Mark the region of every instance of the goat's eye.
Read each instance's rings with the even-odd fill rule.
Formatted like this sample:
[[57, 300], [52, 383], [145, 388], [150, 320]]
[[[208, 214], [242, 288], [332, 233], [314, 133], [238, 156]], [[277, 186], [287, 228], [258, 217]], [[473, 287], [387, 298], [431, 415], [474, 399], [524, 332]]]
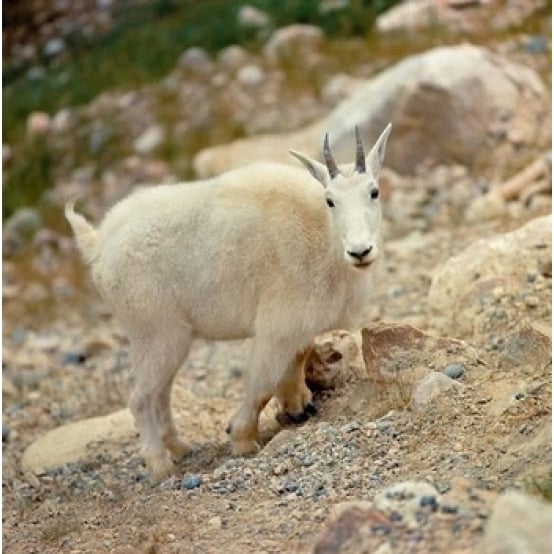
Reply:
[[335, 207], [335, 203], [331, 200], [332, 199], [326, 198], [326, 202], [328, 207], [330, 208], [334, 208]]
[[370, 193], [370, 197], [373, 199], [375, 199], [379, 198], [379, 191], [377, 188], [373, 188]]

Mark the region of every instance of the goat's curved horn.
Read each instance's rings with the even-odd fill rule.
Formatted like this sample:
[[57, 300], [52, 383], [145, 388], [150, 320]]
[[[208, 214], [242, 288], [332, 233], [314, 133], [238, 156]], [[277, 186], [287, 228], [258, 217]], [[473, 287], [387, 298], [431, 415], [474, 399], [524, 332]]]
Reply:
[[330, 150], [328, 133], [326, 133], [324, 141], [323, 154], [324, 158], [330, 177], [334, 179], [339, 172], [338, 168]]
[[356, 161], [355, 170], [359, 173], [366, 173], [366, 164], [365, 159], [364, 148], [359, 128], [356, 125], [355, 129], [356, 139]]

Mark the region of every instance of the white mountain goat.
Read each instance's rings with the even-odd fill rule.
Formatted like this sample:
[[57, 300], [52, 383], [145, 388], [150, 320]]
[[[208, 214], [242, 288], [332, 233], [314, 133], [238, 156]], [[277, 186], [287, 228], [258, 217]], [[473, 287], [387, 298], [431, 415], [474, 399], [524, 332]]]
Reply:
[[389, 123], [366, 158], [360, 135], [356, 127], [356, 165], [338, 168], [330, 151], [327, 134], [324, 143], [325, 165], [291, 150], [310, 172], [272, 163], [254, 163], [205, 181], [149, 187], [131, 194], [111, 208], [96, 230], [68, 202], [65, 213], [84, 259], [91, 267], [93, 281], [129, 335], [133, 360], [133, 374], [130, 404], [141, 437], [144, 457], [154, 482], [165, 478], [175, 470], [172, 458], [184, 455], [190, 448], [178, 438], [170, 407], [170, 393], [175, 374], [186, 358], [194, 337], [216, 340], [253, 338], [244, 401], [228, 426], [235, 454], [245, 455], [257, 451], [258, 416], [265, 405], [275, 395], [291, 418], [299, 422], [315, 412], [311, 394], [304, 381], [304, 360], [315, 335], [337, 328], [352, 328], [368, 303], [368, 269], [379, 253], [381, 226], [378, 177], [391, 127]]

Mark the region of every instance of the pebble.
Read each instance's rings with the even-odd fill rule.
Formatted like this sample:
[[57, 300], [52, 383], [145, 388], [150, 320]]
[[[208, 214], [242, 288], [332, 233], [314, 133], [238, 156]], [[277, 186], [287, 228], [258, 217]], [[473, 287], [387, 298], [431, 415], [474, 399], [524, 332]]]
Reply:
[[223, 523], [222, 519], [218, 516], [213, 516], [207, 521], [208, 526], [214, 529], [220, 529], [223, 527]]
[[529, 295], [531, 296], [527, 296], [525, 300], [526, 306], [530, 308], [534, 308], [538, 307], [540, 302], [538, 297], [533, 295]]
[[443, 369], [442, 372], [447, 376], [453, 379], [456, 379], [460, 377], [464, 374], [466, 368], [462, 363], [456, 362], [447, 364]]
[[86, 354], [80, 351], [75, 351], [73, 352], [68, 352], [63, 356], [62, 361], [62, 365], [79, 365], [83, 364], [86, 360]]
[[181, 489], [192, 490], [198, 487], [202, 484], [202, 477], [198, 475], [194, 474], [188, 474], [182, 479], [180, 487]]

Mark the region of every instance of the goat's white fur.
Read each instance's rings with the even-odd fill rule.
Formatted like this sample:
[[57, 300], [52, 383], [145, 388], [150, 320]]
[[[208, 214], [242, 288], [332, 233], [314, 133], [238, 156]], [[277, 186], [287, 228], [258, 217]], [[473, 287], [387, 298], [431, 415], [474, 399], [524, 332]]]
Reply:
[[[170, 454], [181, 457], [189, 448], [179, 439], [171, 416], [170, 395], [173, 378], [186, 357], [194, 337], [218, 340], [253, 338], [244, 402], [231, 420], [230, 433], [235, 453], [244, 454], [257, 450], [256, 439], [259, 413], [274, 394], [288, 413], [299, 415], [311, 404], [311, 394], [304, 382], [304, 358], [314, 336], [327, 330], [354, 327], [368, 300], [368, 273], [366, 268], [378, 254], [381, 219], [379, 201], [372, 197], [390, 129], [389, 124], [367, 157], [367, 174], [345, 168], [332, 180], [323, 164], [292, 151], [323, 187], [304, 170], [270, 163], [256, 163], [202, 182], [155, 186], [137, 191], [112, 207], [96, 230], [68, 203], [65, 212], [82, 255], [91, 268], [93, 281], [130, 336], [133, 361], [133, 374], [130, 404], [141, 437], [145, 459], [155, 481], [167, 477], [174, 469]], [[326, 198], [335, 203], [333, 209], [326, 206]]]

